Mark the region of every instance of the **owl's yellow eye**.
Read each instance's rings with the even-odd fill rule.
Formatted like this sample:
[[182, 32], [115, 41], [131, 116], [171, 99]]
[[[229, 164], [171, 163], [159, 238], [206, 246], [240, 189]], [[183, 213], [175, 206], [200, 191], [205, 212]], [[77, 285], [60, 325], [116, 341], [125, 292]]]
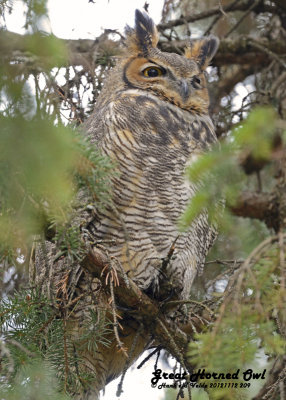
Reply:
[[164, 74], [165, 74], [165, 70], [162, 69], [162, 68], [154, 66], [150, 67], [148, 67], [145, 69], [143, 71], [144, 76], [149, 77], [151, 78], [160, 76]]

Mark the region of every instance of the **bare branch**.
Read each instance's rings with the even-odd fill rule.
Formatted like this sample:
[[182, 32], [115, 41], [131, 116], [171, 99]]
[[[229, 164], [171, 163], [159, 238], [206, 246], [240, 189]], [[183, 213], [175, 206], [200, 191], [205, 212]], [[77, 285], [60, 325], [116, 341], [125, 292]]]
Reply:
[[[197, 21], [217, 15], [222, 13], [238, 11], [247, 11], [252, 6], [253, 2], [252, 0], [242, 1], [235, 5], [232, 4], [232, 3], [227, 6], [223, 7], [220, 6], [212, 8], [206, 11], [196, 14], [179, 18], [166, 23], [162, 23], [157, 26], [160, 31], [172, 28], [176, 26], [183, 25], [187, 22], [189, 23]], [[253, 11], [260, 12], [273, 12], [277, 11], [276, 7], [271, 5], [261, 4], [257, 4]]]
[[270, 193], [250, 192], [243, 192], [238, 199], [236, 205], [231, 208], [232, 213], [235, 215], [247, 218], [253, 218], [258, 219], [265, 222], [269, 227], [276, 227], [277, 223], [278, 215], [278, 208], [274, 194]]
[[[190, 362], [186, 355], [189, 342], [191, 338], [190, 335], [186, 335], [180, 328], [171, 326], [161, 309], [159, 303], [153, 300], [140, 290], [136, 284], [131, 280], [129, 280], [129, 287], [127, 287], [125, 279], [118, 270], [118, 277], [119, 285], [114, 287], [114, 294], [117, 300], [117, 304], [122, 306], [129, 310], [128, 313], [134, 318], [140, 318], [140, 321], [160, 344], [165, 349], [176, 358], [179, 362], [183, 362], [187, 370], [191, 371], [193, 367]], [[94, 276], [100, 279], [104, 285], [109, 268], [105, 268], [109, 261], [106, 255], [99, 249], [94, 246], [88, 253], [82, 263], [82, 267], [90, 272]], [[172, 341], [169, 340], [172, 336]]]
[[[278, 57], [286, 54], [286, 45], [285, 41], [271, 41], [266, 38], [261, 38], [254, 41], [250, 36], [240, 35], [233, 39], [228, 38], [221, 41], [219, 49], [213, 60], [213, 65], [218, 66], [233, 64], [260, 66], [269, 64], [271, 54], [276, 54]], [[179, 40], [181, 41], [162, 42], [158, 45], [163, 50], [169, 52], [178, 52], [178, 49], [182, 50], [188, 44], [188, 40]]]

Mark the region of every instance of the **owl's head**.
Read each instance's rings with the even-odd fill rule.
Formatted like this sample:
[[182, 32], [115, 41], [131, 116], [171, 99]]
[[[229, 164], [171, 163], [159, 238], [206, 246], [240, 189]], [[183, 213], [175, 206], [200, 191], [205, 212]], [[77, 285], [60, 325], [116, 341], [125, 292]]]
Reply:
[[216, 37], [212, 36], [196, 40], [190, 40], [184, 55], [180, 55], [173, 53], [162, 52], [157, 47], [159, 37], [158, 32], [153, 22], [146, 13], [136, 10], [135, 15], [135, 28], [126, 27], [127, 60], [125, 57], [122, 65], [123, 69], [123, 76], [126, 87], [146, 90], [165, 100], [174, 104], [181, 108], [199, 113], [207, 113], [209, 102], [208, 92], [206, 88], [206, 84], [205, 71], [216, 52], [218, 47], [219, 41]]

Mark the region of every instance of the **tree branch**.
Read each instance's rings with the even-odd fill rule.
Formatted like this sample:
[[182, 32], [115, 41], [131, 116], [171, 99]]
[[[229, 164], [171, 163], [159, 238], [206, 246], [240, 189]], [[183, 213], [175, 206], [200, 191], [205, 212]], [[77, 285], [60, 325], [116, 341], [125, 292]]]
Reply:
[[[235, 5], [232, 4], [232, 3], [227, 6], [223, 7], [220, 6], [212, 8], [208, 10], [194, 15], [186, 16], [164, 23], [157, 25], [158, 30], [161, 31], [172, 28], [177, 26], [186, 24], [186, 22], [190, 23], [214, 16], [222, 13], [238, 11], [247, 11], [251, 8], [253, 4], [253, 0], [249, 0], [245, 1], [242, 1]], [[277, 12], [277, 8], [275, 6], [263, 4], [261, 1], [257, 6], [253, 8], [252, 12]]]
[[[262, 38], [256, 39], [254, 43], [253, 40], [250, 36], [241, 35], [233, 39], [228, 38], [228, 39], [221, 40], [219, 49], [214, 58], [212, 64], [218, 66], [233, 64], [248, 65], [256, 65], [260, 66], [269, 64], [270, 54], [267, 54], [267, 50], [272, 53], [278, 55], [286, 55], [286, 45], [285, 41], [271, 41], [266, 38]], [[160, 42], [159, 45], [163, 51], [174, 52], [182, 51], [188, 45], [188, 40], [176, 40], [178, 41], [166, 42]], [[259, 44], [260, 49], [257, 48]]]
[[[119, 43], [108, 38], [108, 31], [106, 31], [95, 40], [85, 39], [76, 39], [78, 40], [56, 38], [59, 44], [62, 44], [67, 51], [66, 57], [58, 57], [53, 60], [48, 59], [50, 67], [82, 66], [89, 71], [95, 65], [102, 65], [102, 60], [105, 56], [110, 57], [120, 54]], [[39, 33], [22, 35], [12, 32], [0, 30], [0, 52], [3, 59], [6, 57], [9, 62], [16, 62], [12, 65], [16, 73], [26, 73], [41, 72], [43, 69], [43, 65], [47, 65], [47, 60], [44, 54], [39, 57], [37, 45], [35, 49], [35, 53], [33, 53], [34, 48], [33, 43], [41, 40], [44, 47], [45, 41], [50, 36], [40, 35]], [[50, 65], [53, 61], [55, 65]]]
[[279, 215], [278, 210], [278, 206], [276, 200], [275, 195], [271, 193], [255, 192], [242, 192], [235, 206], [231, 207], [231, 210], [234, 215], [243, 217], [247, 218], [251, 218], [258, 219], [265, 222], [268, 227], [272, 228], [276, 228], [278, 221]]
[[[230, 65], [222, 68], [224, 69], [220, 73], [224, 78], [217, 81], [209, 84], [210, 101], [210, 106], [209, 111], [212, 116], [219, 113], [221, 109], [221, 99], [231, 93], [237, 83], [242, 82], [255, 71], [255, 66], [251, 65]], [[219, 136], [219, 131], [216, 131], [218, 138]]]
[[[185, 365], [188, 371], [192, 371], [193, 367], [188, 357], [186, 356], [189, 342], [194, 331], [190, 332], [189, 326], [182, 326], [182, 330], [178, 329], [178, 325], [172, 327], [163, 312], [160, 303], [152, 299], [142, 292], [134, 282], [129, 279], [128, 285], [125, 278], [118, 269], [118, 275], [119, 285], [114, 286], [114, 292], [116, 299], [116, 303], [128, 310], [128, 314], [142, 323], [160, 345], [177, 359], [177, 360]], [[93, 247], [88, 253], [82, 262], [82, 267], [94, 276], [101, 280], [105, 286], [107, 275], [109, 271], [109, 261], [107, 256], [100, 249]], [[192, 322], [197, 332], [202, 329], [202, 321], [194, 320]], [[188, 335], [183, 332], [187, 331]], [[108, 284], [106, 288], [108, 291]]]
[[272, 396], [276, 394], [279, 396], [279, 383], [281, 382], [284, 387], [284, 390], [286, 390], [285, 370], [286, 360], [286, 356], [278, 356], [274, 362], [272, 367], [269, 372], [267, 381], [260, 390], [258, 394], [253, 397], [252, 396], [252, 400], [262, 400], [260, 399], [270, 400], [274, 398], [279, 398]]
[[[263, 65], [269, 63], [269, 54], [286, 55], [286, 41], [271, 41], [265, 38], [256, 39], [254, 43], [251, 37], [241, 35], [234, 39], [226, 39], [221, 41], [219, 49], [213, 61], [213, 65], [218, 66], [233, 64], [248, 65]], [[55, 63], [54, 67], [77, 66], [82, 66], [87, 69], [93, 68], [101, 63], [103, 56], [114, 57], [120, 54], [120, 48], [119, 43], [108, 39], [108, 34], [104, 33], [95, 40], [85, 39], [74, 40], [58, 39], [67, 47], [67, 59], [58, 59]], [[26, 72], [41, 72], [43, 63], [40, 58], [30, 52], [33, 50], [29, 44], [31, 41], [31, 35], [20, 35], [16, 33], [4, 31], [0, 32], [0, 51], [2, 57], [8, 56], [10, 61], [16, 61], [13, 66], [18, 73]], [[180, 40], [176, 41], [163, 41], [159, 42], [159, 46], [163, 51], [172, 52], [178, 52], [183, 50], [188, 43], [188, 40]]]

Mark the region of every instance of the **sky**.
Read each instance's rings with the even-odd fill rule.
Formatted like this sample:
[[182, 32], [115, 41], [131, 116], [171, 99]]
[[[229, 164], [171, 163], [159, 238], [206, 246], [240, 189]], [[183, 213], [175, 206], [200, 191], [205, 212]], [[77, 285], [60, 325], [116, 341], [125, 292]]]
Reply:
[[[49, 18], [41, 21], [40, 29], [61, 38], [72, 39], [86, 38], [93, 39], [102, 33], [105, 28], [117, 29], [122, 32], [126, 24], [134, 26], [134, 16], [136, 8], [142, 9], [146, 0], [95, 0], [95, 3], [89, 3], [88, 0], [48, 0]], [[120, 400], [161, 400], [165, 397], [163, 391], [156, 388], [151, 388], [151, 381], [154, 362], [154, 358], [148, 362], [139, 370], [135, 367], [146, 357], [147, 352], [138, 359], [133, 368], [128, 370], [124, 381], [123, 390]], [[14, 0], [14, 9], [12, 15], [7, 15], [6, 20], [7, 30], [24, 34], [23, 26], [25, 21], [23, 3], [19, 0]], [[149, 6], [149, 13], [155, 23], [159, 23], [164, 0], [148, 0]], [[101, 393], [101, 400], [113, 400], [117, 399], [116, 394], [117, 386], [120, 380], [120, 378], [106, 385], [105, 394]], [[157, 365], [167, 371], [161, 364]]]
[[[48, 0], [49, 19], [42, 22], [41, 29], [53, 34], [61, 38], [72, 39], [87, 38], [91, 39], [101, 34], [104, 28], [114, 29], [118, 29], [122, 32], [126, 24], [134, 25], [134, 14], [136, 8], [142, 9], [146, 0], [97, 0], [93, 3], [88, 0]], [[25, 19], [23, 13], [23, 6], [21, 0], [14, 0], [14, 9], [12, 15], [7, 15], [6, 19], [8, 30], [20, 33], [24, 33], [23, 27]], [[148, 0], [149, 6], [149, 13], [155, 23], [159, 23], [164, 0]]]
[[[146, 351], [134, 364], [134, 366], [129, 369], [126, 374], [123, 385], [123, 392], [119, 399], [115, 395], [120, 378], [113, 381], [107, 385], [105, 391], [105, 395], [101, 395], [100, 400], [114, 400], [118, 399], [123, 400], [147, 400], [145, 399], [154, 400], [164, 400], [164, 393], [163, 389], [153, 388], [151, 386], [151, 380], [153, 377], [152, 373], [154, 370], [154, 365], [156, 358], [155, 354], [143, 367], [138, 370], [137, 367], [140, 363], [148, 354]], [[163, 371], [170, 372], [166, 367], [159, 363], [157, 368], [161, 368]]]
[[[136, 8], [142, 9], [145, 2], [144, 0], [95, 0], [95, 3], [88, 3], [88, 0], [49, 0], [49, 11], [53, 32], [57, 36], [68, 38], [91, 38], [98, 35], [102, 32], [102, 28], [119, 29], [122, 31], [126, 23], [130, 25], [134, 25], [134, 13]], [[163, 0], [150, 0], [149, 12], [156, 24], [160, 21], [163, 4]], [[80, 19], [79, 16], [79, 9], [80, 11]], [[61, 26], [64, 25], [64, 30]]]

